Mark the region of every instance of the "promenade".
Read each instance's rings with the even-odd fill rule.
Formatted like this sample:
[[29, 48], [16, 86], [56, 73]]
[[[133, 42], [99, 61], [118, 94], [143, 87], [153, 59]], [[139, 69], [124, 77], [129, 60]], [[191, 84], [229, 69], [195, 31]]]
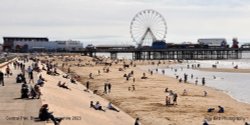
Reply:
[[[17, 74], [21, 72], [19, 69], [15, 70], [14, 69], [12, 65], [10, 65], [10, 68], [13, 74], [12, 76], [8, 77], [4, 76], [5, 82], [5, 86], [0, 85], [0, 125], [43, 125], [46, 123], [42, 122], [37, 122], [31, 117], [38, 117], [39, 107], [40, 109], [41, 104], [41, 100], [39, 99], [20, 99], [21, 94], [20, 92], [22, 83], [16, 83], [15, 77], [16, 79]], [[5, 73], [5, 70], [6, 66], [5, 66], [0, 69]], [[36, 72], [34, 75], [35, 79], [34, 78], [35, 82], [37, 79], [37, 75]], [[31, 63], [29, 63], [25, 65], [27, 66]]]

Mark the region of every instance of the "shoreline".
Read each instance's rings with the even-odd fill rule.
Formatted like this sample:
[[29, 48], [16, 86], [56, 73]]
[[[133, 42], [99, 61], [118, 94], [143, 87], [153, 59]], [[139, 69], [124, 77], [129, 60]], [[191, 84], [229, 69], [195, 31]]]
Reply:
[[[222, 68], [195, 68], [191, 70], [197, 70], [207, 72], [214, 72], [229, 73], [250, 73], [250, 69], [238, 69]], [[241, 100], [236, 97], [234, 97], [231, 93], [230, 95], [230, 91], [224, 90], [211, 86], [206, 86], [209, 87], [218, 91], [220, 91], [228, 95], [233, 99], [241, 103], [248, 104], [250, 105], [250, 102], [245, 101]], [[179, 64], [181, 63], [177, 63], [175, 64], [166, 65], [160, 66], [149, 66], [146, 68], [152, 69], [154, 70], [158, 68], [159, 69], [166, 69], [174, 65]], [[162, 74], [158, 72], [158, 73], [156, 74], [161, 75], [168, 77], [174, 78], [176, 77], [173, 77], [167, 74]], [[189, 81], [187, 83], [193, 84], [195, 86], [194, 84], [196, 83]]]
[[[233, 99], [240, 103], [242, 103], [250, 105], [250, 102], [242, 101], [239, 99], [238, 99], [232, 95], [231, 96], [230, 91], [222, 90], [218, 88], [210, 86], [205, 86], [207, 87], [216, 90], [214, 91], [219, 91], [223, 93], [228, 95], [229, 96]], [[154, 66], [144, 66], [149, 68], [152, 69], [161, 68], [159, 69], [164, 68], [168, 67], [166, 66], [162, 66], [158, 67]], [[166, 74], [162, 74], [158, 72], [157, 75], [161, 75], [167, 77], [172, 78], [176, 79], [175, 78], [170, 76]], [[190, 84], [194, 86], [196, 85], [194, 85], [195, 83], [189, 81], [186, 83], [183, 84]], [[200, 70], [198, 69], [193, 69], [196, 70]], [[141, 70], [145, 71], [142, 69], [141, 69]], [[210, 72], [212, 71], [207, 71]]]
[[250, 73], [250, 69], [237, 69], [223, 68], [199, 68], [194, 70], [197, 70], [209, 72], [215, 72], [230, 73]]

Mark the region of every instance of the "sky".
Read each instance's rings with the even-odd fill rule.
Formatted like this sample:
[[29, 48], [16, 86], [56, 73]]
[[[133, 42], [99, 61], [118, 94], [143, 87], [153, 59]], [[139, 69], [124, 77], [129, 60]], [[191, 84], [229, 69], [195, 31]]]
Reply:
[[[83, 42], [85, 46], [90, 43], [95, 44], [134, 44], [130, 34], [130, 24], [134, 16], [140, 11], [147, 9], [152, 9], [157, 11], [165, 18], [167, 25], [167, 34], [165, 39], [167, 42], [180, 43], [185, 41], [196, 42], [200, 38], [226, 38], [230, 44], [233, 37], [238, 37], [240, 42], [250, 42], [250, 0], [0, 0], [0, 37], [7, 36], [19, 36], [42, 37], [47, 37], [51, 40], [79, 40]], [[1, 37], [0, 42], [3, 41]]]

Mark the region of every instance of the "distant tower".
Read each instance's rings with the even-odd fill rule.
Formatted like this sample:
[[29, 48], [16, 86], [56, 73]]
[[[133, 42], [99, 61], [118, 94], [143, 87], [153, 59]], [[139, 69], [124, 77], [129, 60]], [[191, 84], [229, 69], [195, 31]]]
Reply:
[[233, 38], [232, 41], [233, 41], [232, 48], [239, 48], [238, 43], [239, 45], [239, 43], [237, 38]]

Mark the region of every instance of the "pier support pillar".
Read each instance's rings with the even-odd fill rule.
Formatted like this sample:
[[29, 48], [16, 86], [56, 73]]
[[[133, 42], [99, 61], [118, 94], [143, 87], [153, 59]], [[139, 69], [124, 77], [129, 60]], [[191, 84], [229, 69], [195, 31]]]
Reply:
[[89, 52], [89, 56], [92, 57], [93, 57], [93, 52]]
[[117, 52], [111, 52], [110, 55], [111, 59], [113, 60], [117, 59]]

